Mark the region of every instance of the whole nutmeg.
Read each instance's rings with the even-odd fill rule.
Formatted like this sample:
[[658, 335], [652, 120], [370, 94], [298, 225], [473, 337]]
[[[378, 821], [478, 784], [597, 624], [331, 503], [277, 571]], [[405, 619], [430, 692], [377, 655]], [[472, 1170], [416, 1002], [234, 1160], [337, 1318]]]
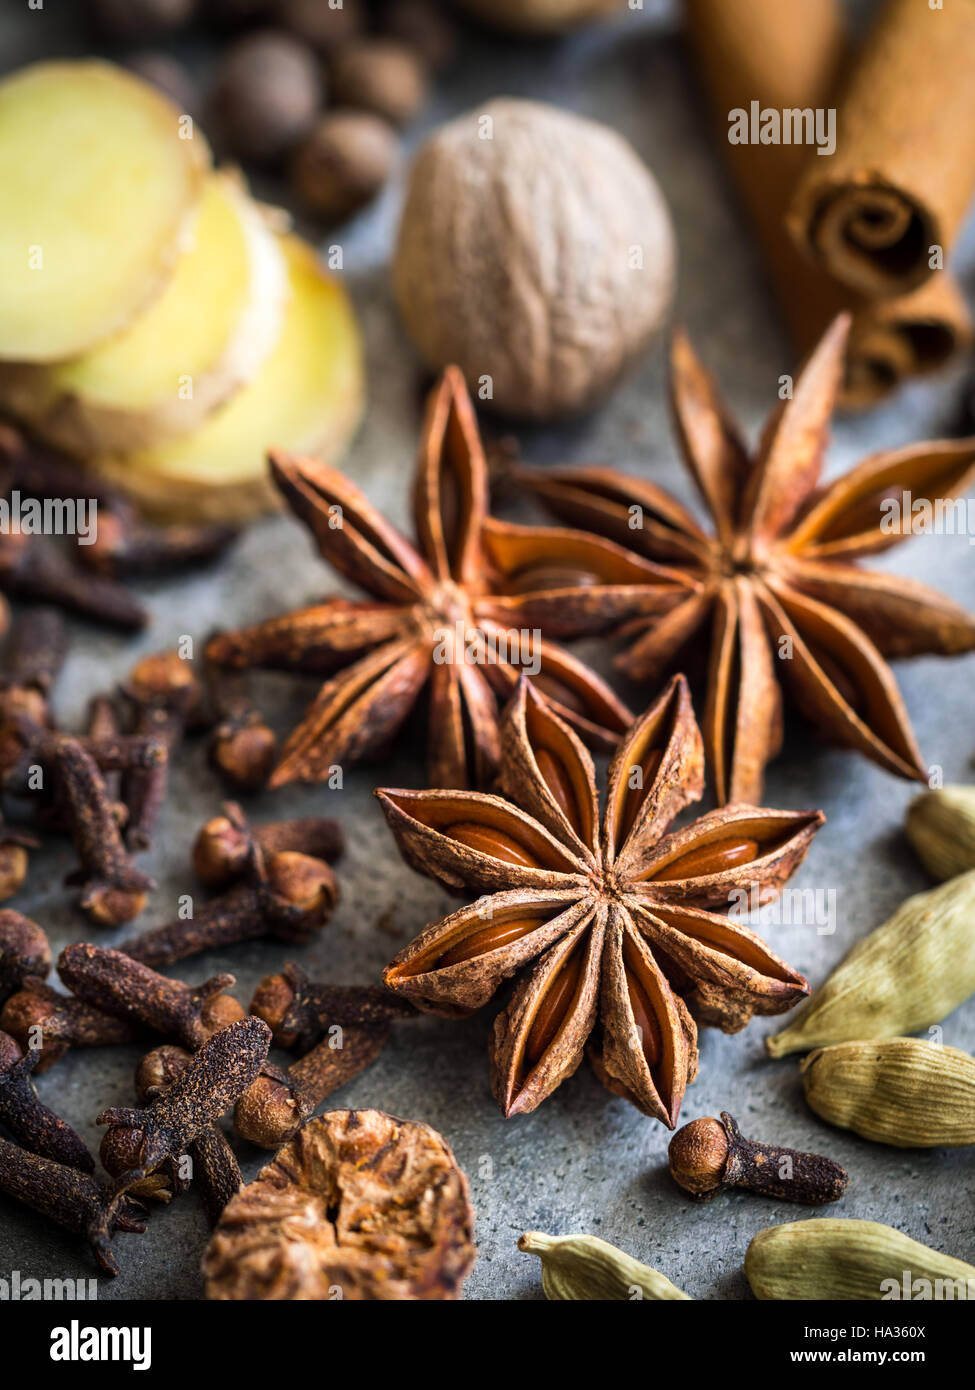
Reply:
[[288, 35], [268, 30], [245, 36], [230, 47], [217, 73], [212, 101], [216, 130], [226, 146], [239, 156], [267, 163], [281, 156], [311, 128], [322, 103], [323, 89], [315, 56], [307, 46]]
[[329, 64], [330, 94], [336, 105], [365, 109], [385, 118], [397, 126], [406, 125], [427, 101], [427, 81], [423, 64], [410, 47], [397, 41], [374, 38], [343, 45], [333, 54]]
[[91, 0], [91, 15], [98, 29], [108, 38], [120, 40], [139, 40], [181, 27], [190, 21], [196, 8], [196, 0]]
[[358, 36], [365, 25], [361, 0], [342, 0], [341, 5], [333, 6], [326, 0], [277, 0], [275, 18], [281, 26], [318, 51], [325, 52]]
[[457, 0], [460, 6], [473, 16], [498, 27], [521, 33], [538, 34], [557, 34], [604, 18], [623, 9], [625, 0]]
[[294, 152], [291, 168], [291, 179], [296, 194], [312, 212], [329, 222], [341, 221], [369, 202], [380, 190], [391, 174], [397, 158], [398, 138], [389, 123], [371, 112], [339, 110], [324, 115]]
[[199, 92], [197, 85], [185, 66], [167, 53], [161, 51], [148, 50], [131, 55], [126, 61], [126, 66], [133, 72], [153, 85], [174, 103], [181, 113], [196, 114], [200, 108]]
[[510, 415], [544, 422], [591, 406], [604, 397], [647, 348], [663, 323], [675, 278], [675, 246], [669, 211], [654, 177], [623, 138], [603, 125], [540, 103], [501, 98], [446, 124], [423, 146], [412, 167], [393, 265], [394, 292], [407, 330], [426, 364], [435, 371], [455, 362], [485, 405]]

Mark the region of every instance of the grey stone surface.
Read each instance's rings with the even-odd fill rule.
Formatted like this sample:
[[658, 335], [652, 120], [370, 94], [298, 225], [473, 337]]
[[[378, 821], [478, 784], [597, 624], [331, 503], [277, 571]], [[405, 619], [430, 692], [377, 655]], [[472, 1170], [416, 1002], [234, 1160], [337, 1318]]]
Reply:
[[[375, 1106], [432, 1124], [446, 1135], [471, 1179], [480, 1255], [466, 1294], [475, 1299], [540, 1298], [538, 1264], [515, 1249], [522, 1230], [595, 1232], [657, 1268], [698, 1299], [748, 1299], [741, 1263], [750, 1237], [765, 1225], [814, 1214], [743, 1194], [723, 1195], [707, 1207], [691, 1206], [673, 1187], [666, 1168], [667, 1132], [603, 1090], [585, 1066], [533, 1115], [505, 1122], [489, 1094], [486, 1049], [492, 1009], [467, 1021], [402, 1024], [376, 1065], [335, 1097], [336, 1106]], [[791, 361], [702, 123], [680, 52], [671, 6], [647, 3], [644, 12], [562, 46], [513, 46], [480, 37], [439, 90], [425, 127], [500, 93], [549, 99], [611, 124], [629, 138], [658, 176], [676, 220], [681, 260], [676, 310], [750, 428], [757, 427]], [[829, 1129], [804, 1108], [795, 1060], [767, 1061], [762, 1037], [777, 1024], [758, 1022], [736, 1037], [702, 1033], [700, 1079], [687, 1093], [683, 1120], [729, 1108], [749, 1135], [827, 1152], [850, 1169], [850, 1194], [829, 1213], [887, 1221], [918, 1239], [971, 1262], [975, 1255], [970, 1153], [892, 1151]], [[770, 926], [774, 948], [818, 984], [848, 948], [927, 881], [901, 834], [902, 815], [914, 790], [856, 757], [811, 746], [796, 727], [769, 777], [765, 804], [786, 807], [823, 806], [829, 818], [794, 886], [835, 894], [835, 932], [819, 935], [813, 925]], [[376, 784], [422, 785], [422, 750], [404, 735], [389, 766], [351, 770], [341, 791], [300, 788], [254, 799], [248, 808], [259, 818], [318, 812], [342, 817], [352, 846], [340, 870], [344, 897], [332, 924], [300, 958], [313, 975], [346, 982], [371, 980], [414, 931], [450, 907], [446, 895], [400, 863], [370, 792]], [[253, 527], [225, 564], [209, 575], [143, 588], [155, 621], [145, 638], [129, 644], [80, 629], [56, 701], [66, 726], [79, 722], [90, 694], [121, 678], [136, 656], [188, 634], [271, 615], [337, 587], [297, 525], [281, 517]], [[347, 281], [362, 318], [368, 349], [369, 411], [346, 465], [371, 498], [404, 524], [417, 421], [417, 369], [391, 307], [385, 271], [401, 190], [397, 182], [342, 235]], [[606, 407], [581, 422], [523, 434], [524, 451], [535, 460], [608, 460], [653, 478], [692, 503], [690, 484], [678, 464], [665, 410], [663, 353], [659, 345]], [[184, 1299], [200, 1297], [199, 1262], [208, 1231], [193, 1195], [154, 1215], [146, 1237], [117, 1239], [123, 1277], [99, 1283], [101, 1298]], [[975, 657], [899, 664], [898, 674], [923, 750], [949, 781], [971, 780], [975, 737], [972, 703]], [[194, 890], [186, 859], [192, 835], [222, 796], [197, 744], [179, 754], [157, 844], [145, 862], [160, 882], [140, 927], [170, 919], [178, 894]], [[943, 432], [955, 411], [956, 377], [904, 391], [899, 400], [862, 418], [838, 422], [827, 465], [831, 476], [871, 450]], [[131, 1104], [136, 1048], [71, 1055], [38, 1082], [40, 1094], [98, 1145], [91, 1117], [104, 1106]], [[92, 1272], [79, 1244], [7, 1200], [0, 1200], [0, 1274], [86, 1277]], [[47, 53], [85, 51], [68, 6], [52, 0], [42, 13], [7, 4], [0, 14], [0, 65], [6, 69]], [[35, 860], [22, 907], [48, 927], [55, 949], [87, 935], [61, 879], [73, 862], [69, 846], [55, 843]], [[933, 583], [960, 601], [975, 605], [972, 553], [966, 537], [917, 539], [888, 557], [887, 566]], [[185, 963], [177, 973], [194, 983], [224, 968], [236, 974], [241, 1001], [285, 956], [277, 946], [257, 944]], [[287, 729], [315, 686], [269, 677], [260, 688], [276, 724]], [[943, 1022], [945, 1042], [975, 1048], [975, 999]], [[244, 1173], [253, 1177], [266, 1156], [240, 1145]], [[960, 258], [961, 278], [972, 288], [971, 249]]]

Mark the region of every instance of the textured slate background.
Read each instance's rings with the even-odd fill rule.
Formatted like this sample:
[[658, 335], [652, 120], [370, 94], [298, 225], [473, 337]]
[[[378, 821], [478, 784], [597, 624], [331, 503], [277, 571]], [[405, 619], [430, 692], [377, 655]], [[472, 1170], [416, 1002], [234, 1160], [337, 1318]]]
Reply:
[[[750, 1237], [765, 1225], [814, 1214], [744, 1194], [723, 1195], [708, 1207], [692, 1207], [673, 1187], [666, 1168], [667, 1132], [603, 1090], [585, 1067], [532, 1116], [505, 1122], [490, 1098], [485, 1050], [492, 1011], [463, 1022], [400, 1026], [378, 1063], [335, 1098], [337, 1106], [374, 1106], [431, 1123], [446, 1135], [471, 1179], [480, 1254], [466, 1296], [499, 1299], [540, 1297], [538, 1263], [515, 1249], [523, 1229], [596, 1232], [662, 1271], [696, 1298], [748, 1299], [741, 1263]], [[410, 138], [459, 111], [503, 93], [548, 99], [610, 124], [626, 136], [657, 174], [673, 212], [681, 248], [677, 312], [750, 429], [757, 428], [790, 358], [695, 102], [669, 3], [647, 3], [645, 11], [562, 45], [518, 46], [477, 35]], [[730, 1108], [748, 1135], [828, 1152], [850, 1169], [850, 1192], [830, 1213], [888, 1221], [914, 1237], [963, 1259], [975, 1259], [971, 1153], [888, 1150], [828, 1129], [803, 1104], [795, 1060], [767, 1061], [761, 1038], [777, 1024], [758, 1022], [736, 1037], [702, 1034], [700, 1080], [688, 1091], [682, 1119]], [[902, 815], [914, 790], [855, 757], [820, 750], [797, 728], [768, 779], [767, 805], [824, 807], [830, 819], [793, 886], [836, 893], [836, 932], [824, 936], [808, 925], [770, 927], [773, 947], [818, 983], [852, 944], [928, 881], [901, 834]], [[384, 770], [353, 769], [342, 791], [296, 788], [249, 805], [258, 818], [319, 812], [342, 817], [352, 845], [341, 871], [343, 900], [331, 926], [301, 958], [312, 975], [350, 982], [370, 980], [415, 930], [450, 907], [444, 893], [400, 864], [371, 795], [374, 784], [422, 785], [422, 756], [409, 735]], [[222, 567], [207, 576], [143, 588], [155, 623], [136, 644], [80, 629], [55, 704], [66, 727], [81, 719], [89, 695], [122, 676], [138, 655], [212, 626], [257, 620], [336, 588], [296, 524], [280, 517], [254, 527]], [[403, 524], [418, 415], [417, 369], [391, 306], [385, 269], [401, 194], [399, 180], [342, 234], [347, 282], [361, 316], [368, 348], [369, 417], [346, 465], [371, 497]], [[524, 452], [533, 460], [607, 460], [651, 477], [693, 502], [670, 435], [664, 401], [663, 357], [659, 346], [605, 408], [582, 422], [523, 435]], [[117, 1239], [123, 1277], [99, 1283], [101, 1298], [180, 1299], [200, 1297], [199, 1259], [208, 1233], [193, 1195], [154, 1216], [146, 1237]], [[971, 694], [975, 656], [944, 664], [929, 659], [901, 665], [898, 672], [924, 754], [950, 781], [970, 780], [975, 742]], [[186, 855], [197, 825], [217, 808], [221, 794], [197, 744], [178, 756], [156, 848], [144, 861], [160, 883], [140, 926], [169, 920], [178, 894], [194, 890]], [[827, 471], [833, 476], [869, 451], [942, 433], [956, 413], [958, 376], [907, 390], [895, 404], [837, 425]], [[131, 1104], [135, 1048], [72, 1055], [39, 1080], [39, 1093], [98, 1145], [91, 1118], [104, 1105]], [[88, 1277], [92, 1271], [78, 1242], [0, 1199], [0, 1275]], [[0, 68], [86, 48], [66, 0], [50, 0], [41, 13], [13, 0], [0, 9]], [[975, 606], [972, 552], [965, 537], [915, 539], [886, 562]], [[61, 882], [73, 859], [65, 844], [36, 858], [21, 906], [46, 926], [56, 949], [86, 934]], [[236, 973], [241, 1000], [284, 958], [279, 948], [259, 944], [185, 963], [181, 976], [194, 982], [225, 968]], [[273, 720], [287, 729], [315, 687], [271, 678], [263, 686]], [[945, 1042], [975, 1048], [975, 998], [944, 1022]], [[267, 1156], [240, 1145], [245, 1175], [255, 1175]], [[973, 289], [971, 246], [957, 261], [962, 280]]]

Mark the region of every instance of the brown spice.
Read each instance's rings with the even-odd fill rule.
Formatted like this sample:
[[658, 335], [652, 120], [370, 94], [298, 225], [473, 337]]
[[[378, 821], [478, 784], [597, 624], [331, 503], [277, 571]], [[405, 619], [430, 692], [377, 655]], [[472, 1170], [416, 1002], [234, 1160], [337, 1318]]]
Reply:
[[427, 98], [427, 82], [423, 65], [409, 46], [390, 39], [366, 38], [341, 45], [332, 53], [329, 63], [330, 92], [332, 100], [337, 106], [363, 109], [381, 117], [396, 126], [406, 125], [417, 115]]
[[[173, 649], [143, 657], [131, 671], [122, 692], [134, 709], [133, 734], [158, 740], [169, 753], [183, 735], [187, 727], [201, 716], [202, 690], [191, 663]], [[166, 794], [168, 779], [168, 756], [149, 769], [134, 771], [126, 778], [125, 799], [129, 808], [126, 842], [134, 849], [150, 848], [152, 832]]]
[[[211, 1226], [216, 1224], [226, 1204], [242, 1185], [242, 1178], [236, 1158], [222, 1130], [215, 1122], [200, 1131], [187, 1149], [192, 1165], [192, 1179], [198, 1190]], [[192, 1054], [174, 1045], [164, 1045], [153, 1050], [142, 1059], [136, 1073], [136, 1088], [140, 1103], [144, 1105], [169, 1088], [192, 1061]]]
[[[430, 395], [422, 433], [415, 488], [416, 546], [392, 527], [343, 474], [320, 463], [272, 451], [271, 470], [291, 509], [309, 527], [323, 556], [372, 597], [356, 601], [336, 599], [212, 639], [207, 658], [232, 667], [264, 667], [311, 672], [334, 671], [287, 741], [269, 786], [326, 780], [331, 770], [383, 752], [427, 686], [430, 693], [428, 768], [431, 786], [488, 785], [497, 771], [499, 711], [518, 679], [518, 661], [504, 661], [512, 628], [524, 627], [522, 600], [498, 594], [493, 585], [494, 566], [484, 547], [487, 489], [486, 465], [472, 405], [460, 373], [449, 368]], [[553, 610], [576, 615], [578, 627], [596, 631], [637, 615], [666, 611], [694, 588], [655, 564], [626, 558], [619, 547], [560, 528], [506, 527], [511, 546], [519, 547], [524, 565], [569, 555], [577, 568], [601, 574], [601, 586], [566, 587], [549, 596]], [[550, 641], [539, 641], [531, 655], [541, 663], [535, 686], [552, 690], [553, 705], [598, 748], [610, 750], [633, 716], [594, 671]], [[458, 624], [475, 647], [474, 655], [455, 640]], [[344, 524], [332, 524], [338, 508]]]
[[135, 1188], [164, 1163], [177, 1161], [203, 1131], [209, 1128], [228, 1108], [253, 1079], [266, 1058], [270, 1042], [270, 1029], [257, 1018], [244, 1018], [224, 1028], [208, 1039], [168, 1086], [158, 1092], [146, 1110], [109, 1108], [96, 1117], [96, 1123], [110, 1126], [101, 1142], [102, 1165], [117, 1179], [116, 1190]]
[[283, 33], [265, 31], [249, 34], [232, 45], [224, 55], [214, 81], [212, 113], [216, 130], [228, 149], [242, 158], [270, 162], [280, 157], [310, 129], [322, 101], [322, 84], [314, 54], [295, 38]]
[[403, 1121], [375, 1110], [334, 1111], [309, 1122], [260, 1174], [231, 1201], [203, 1257], [207, 1299], [342, 1300], [424, 1300], [457, 1298], [474, 1262], [473, 1217], [467, 1181], [444, 1138], [427, 1125]]
[[132, 958], [154, 967], [171, 964], [208, 950], [219, 950], [244, 941], [270, 937], [294, 943], [307, 941], [329, 922], [339, 896], [338, 884], [332, 869], [322, 861], [299, 854], [284, 852], [271, 856], [259, 880], [234, 886], [219, 898], [195, 910], [193, 917], [173, 920], [121, 945], [118, 949]]
[[12, 530], [0, 534], [0, 591], [11, 597], [58, 606], [94, 622], [101, 623], [129, 632], [139, 631], [148, 621], [146, 610], [120, 585], [83, 571], [66, 558], [62, 552], [35, 536]]
[[227, 802], [220, 816], [214, 817], [201, 828], [194, 843], [192, 854], [193, 868], [199, 879], [208, 887], [223, 888], [242, 876], [247, 868], [255, 839], [267, 859], [282, 851], [289, 851], [333, 863], [344, 852], [345, 838], [341, 823], [330, 818], [312, 817], [256, 825], [250, 824], [238, 804]]
[[52, 966], [49, 942], [43, 929], [27, 917], [11, 909], [1, 909], [0, 914], [0, 1006], [31, 976], [45, 977]]
[[[76, 737], [56, 736], [53, 746], [54, 776], [66, 811], [70, 818], [71, 834], [81, 863], [76, 878], [81, 886], [79, 905], [92, 922], [100, 926], [118, 926], [139, 915], [155, 882], [149, 875], [136, 867], [124, 847], [118, 827], [114, 804], [109, 798], [104, 781], [93, 757]], [[165, 765], [166, 748], [158, 743], [155, 747], [155, 766]]]
[[706, 1117], [688, 1123], [675, 1134], [669, 1145], [669, 1164], [673, 1178], [688, 1194], [698, 1200], [708, 1200], [724, 1188], [741, 1187], [765, 1196], [811, 1205], [828, 1203], [841, 1199], [848, 1185], [848, 1175], [840, 1165], [820, 1155], [745, 1139], [731, 1114], [723, 1111], [720, 1118]]
[[232, 1022], [244, 1018], [244, 1011], [236, 1000], [223, 992], [235, 983], [232, 974], [215, 975], [196, 988], [177, 980], [170, 980], [120, 952], [80, 943], [66, 948], [59, 957], [58, 972], [63, 982], [83, 1000], [117, 1017], [141, 1024], [195, 1051], [212, 1035]]
[[209, 747], [209, 762], [232, 788], [239, 791], [255, 791], [264, 786], [276, 760], [277, 742], [275, 735], [253, 703], [240, 673], [207, 664], [208, 701], [214, 725]]
[[87, 1240], [101, 1271], [110, 1276], [118, 1275], [119, 1268], [109, 1246], [115, 1231], [143, 1234], [145, 1225], [139, 1218], [142, 1209], [122, 1192], [106, 1193], [91, 1176], [29, 1152], [0, 1138], [0, 1191]]
[[120, 579], [153, 575], [169, 576], [175, 571], [206, 564], [220, 556], [240, 534], [238, 528], [221, 524], [189, 524], [154, 526], [138, 522], [128, 515], [110, 512], [99, 515], [97, 533], [91, 544], [79, 548], [79, 558], [86, 567], [107, 578]]
[[[819, 478], [836, 391], [840, 382], [849, 317], [837, 317], [795, 381], [792, 394], [771, 417], [757, 452], [748, 453], [718, 391], [683, 332], [675, 333], [671, 353], [671, 393], [684, 459], [713, 519], [713, 533], [703, 530], [682, 505], [654, 485], [603, 467], [514, 470], [521, 483], [567, 523], [585, 525], [642, 555], [674, 565], [696, 583], [692, 593], [663, 617], [632, 620], [625, 629], [628, 648], [616, 661], [626, 676], [655, 684], [685, 656], [691, 642], [710, 650], [705, 729], [709, 763], [719, 801], [758, 802], [766, 764], [780, 749], [782, 729], [780, 680], [797, 707], [829, 742], [859, 751], [896, 775], [922, 780], [927, 774], [887, 657], [961, 653], [975, 648], [975, 617], [925, 585], [859, 567], [859, 561], [892, 547], [907, 533], [885, 526], [884, 500], [899, 506], [908, 495], [949, 498], [964, 492], [975, 476], [975, 440], [936, 441], [876, 454], [820, 490]], [[493, 558], [506, 571], [505, 557], [496, 547]], [[541, 620], [527, 601], [529, 620]]]
[[263, 977], [251, 1001], [251, 1013], [264, 1019], [272, 1029], [273, 1040], [276, 1046], [303, 1054], [311, 1050], [334, 1025], [383, 1025], [402, 1018], [415, 1017], [418, 1011], [413, 1004], [383, 987], [327, 984], [311, 981], [299, 964], [288, 962], [282, 973]]
[[94, 1162], [83, 1141], [73, 1128], [38, 1099], [30, 1078], [38, 1059], [37, 1052], [23, 1053], [17, 1042], [5, 1032], [0, 1032], [0, 1121], [20, 1145], [31, 1152], [87, 1173], [94, 1172]]
[[9, 998], [0, 1013], [0, 1027], [14, 1038], [24, 1051], [29, 1051], [38, 1058], [34, 1069], [37, 1074], [44, 1072], [72, 1047], [96, 1047], [131, 1043], [138, 1035], [138, 1030], [131, 1022], [116, 1017], [82, 1000], [59, 993], [39, 979], [27, 978], [23, 988]]
[[399, 145], [395, 132], [386, 120], [369, 111], [337, 110], [324, 114], [294, 152], [290, 166], [291, 183], [297, 196], [312, 213], [330, 223], [342, 221], [370, 202], [388, 181], [395, 166]]
[[383, 983], [429, 1011], [453, 1017], [480, 1008], [512, 974], [522, 976], [507, 1007], [495, 1021], [491, 1055], [493, 1092], [506, 1115], [531, 1111], [578, 1068], [587, 1045], [597, 1074], [607, 1087], [673, 1128], [686, 1085], [697, 1074], [696, 1019], [732, 1033], [755, 1015], [783, 1013], [809, 992], [805, 980], [775, 955], [757, 935], [725, 915], [734, 894], [746, 891], [750, 901], [771, 902], [801, 862], [824, 818], [821, 812], [781, 812], [740, 805], [714, 811], [668, 834], [668, 824], [703, 792], [703, 748], [683, 677], [678, 677], [627, 733], [611, 765], [601, 829], [592, 761], [576, 735], [522, 682], [502, 722], [501, 795], [382, 789], [377, 794], [406, 862], [448, 886], [480, 894], [472, 904], [429, 926], [385, 970]]
[[375, 1060], [385, 1045], [391, 1031], [390, 1023], [332, 1026], [328, 1035], [303, 1057], [285, 1070], [268, 1063], [236, 1103], [234, 1114], [234, 1129], [244, 1139], [266, 1149], [276, 1149], [291, 1139], [323, 1100], [350, 1081]]

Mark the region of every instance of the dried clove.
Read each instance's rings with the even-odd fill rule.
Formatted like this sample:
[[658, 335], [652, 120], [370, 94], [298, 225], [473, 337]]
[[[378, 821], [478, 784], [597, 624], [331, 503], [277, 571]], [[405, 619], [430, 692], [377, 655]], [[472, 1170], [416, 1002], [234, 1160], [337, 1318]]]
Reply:
[[196, 911], [192, 917], [167, 923], [123, 944], [118, 948], [134, 959], [152, 966], [171, 964], [207, 950], [220, 949], [239, 942], [269, 936], [293, 943], [305, 941], [328, 923], [338, 899], [338, 883], [328, 863], [291, 851], [278, 852], [266, 860], [256, 840], [249, 838], [247, 880]]
[[218, 557], [240, 535], [237, 528], [217, 523], [179, 524], [157, 527], [140, 522], [129, 514], [116, 511], [98, 515], [97, 535], [91, 544], [79, 548], [79, 557], [85, 566], [105, 578], [120, 579], [161, 574], [169, 576], [176, 570], [206, 564]]
[[224, 803], [223, 814], [210, 819], [199, 831], [191, 854], [194, 872], [205, 885], [216, 888], [225, 887], [245, 872], [252, 852], [252, 840], [256, 842], [267, 858], [286, 850], [333, 863], [344, 851], [345, 841], [341, 823], [331, 818], [307, 817], [258, 825], [249, 824], [237, 803]]
[[250, 1016], [225, 1027], [204, 1043], [189, 1063], [146, 1109], [109, 1108], [96, 1117], [96, 1123], [110, 1126], [102, 1140], [100, 1155], [104, 1166], [117, 1180], [117, 1190], [125, 1190], [139, 1183], [168, 1160], [177, 1160], [203, 1131], [215, 1122], [251, 1084], [266, 1060], [271, 1039], [266, 1023]]
[[264, 977], [258, 986], [251, 1003], [251, 1013], [263, 1019], [271, 1026], [274, 1045], [303, 1054], [309, 1052], [325, 1035], [333, 1025], [383, 1025], [402, 1018], [419, 1016], [419, 1011], [407, 1000], [380, 986], [345, 986], [312, 982], [297, 963], [288, 962], [282, 973]]
[[10, 996], [0, 1013], [0, 1027], [12, 1036], [24, 1051], [29, 1051], [36, 1056], [35, 1075], [46, 1071], [73, 1046], [87, 1048], [131, 1043], [139, 1036], [139, 1029], [130, 1022], [114, 1016], [78, 998], [61, 994], [37, 978], [27, 978], [22, 989]]
[[[228, 1201], [242, 1186], [242, 1177], [236, 1158], [222, 1129], [214, 1122], [203, 1128], [189, 1146], [188, 1152], [192, 1165], [192, 1175], [202, 1200], [210, 1225], [215, 1225]], [[192, 1054], [174, 1045], [162, 1045], [146, 1055], [139, 1064], [136, 1074], [136, 1089], [141, 1104], [145, 1105], [167, 1090], [193, 1060]], [[176, 1179], [182, 1181], [182, 1159], [176, 1161]], [[157, 1172], [164, 1172], [165, 1163]]]
[[669, 1150], [670, 1170], [676, 1182], [695, 1200], [708, 1200], [725, 1187], [740, 1187], [768, 1196], [809, 1205], [829, 1203], [841, 1198], [848, 1184], [848, 1175], [840, 1165], [823, 1156], [745, 1139], [730, 1113], [722, 1112], [720, 1119], [704, 1117], [684, 1125], [671, 1139]]
[[[123, 737], [118, 711], [112, 697], [105, 693], [94, 695], [89, 703], [87, 721], [87, 737], [90, 741], [89, 752], [91, 745], [97, 745], [103, 749], [114, 744]], [[122, 799], [121, 790], [121, 776], [119, 770], [101, 768], [107, 796], [112, 806], [115, 818], [120, 830], [124, 828], [128, 818], [128, 808]]]
[[0, 1031], [0, 1121], [22, 1147], [34, 1153], [80, 1171], [90, 1173], [94, 1171], [94, 1162], [85, 1144], [72, 1127], [39, 1100], [30, 1077], [37, 1061], [37, 1053], [24, 1053], [14, 1038]]
[[[34, 608], [18, 616], [14, 623], [4, 656], [4, 671], [0, 679], [0, 769], [4, 774], [21, 759], [37, 728], [44, 728], [51, 723], [49, 704], [50, 691], [63, 663], [67, 648], [66, 626], [59, 612], [51, 608]], [[5, 901], [19, 890], [28, 875], [28, 849], [39, 847], [35, 838], [17, 832], [0, 833], [0, 900]]]
[[382, 1024], [356, 1025], [336, 1028], [305, 1056], [285, 1070], [267, 1062], [234, 1106], [234, 1128], [240, 1136], [260, 1147], [275, 1150], [292, 1138], [321, 1102], [371, 1064], [383, 1049], [391, 1031], [389, 1022]]
[[18, 530], [10, 530], [0, 535], [0, 591], [11, 597], [37, 601], [67, 609], [85, 618], [131, 632], [141, 630], [149, 620], [146, 611], [121, 585], [83, 571], [66, 558], [62, 552], [46, 544], [37, 537]]
[[277, 757], [277, 739], [249, 695], [246, 680], [241, 673], [207, 663], [207, 681], [211, 710], [215, 725], [210, 741], [209, 756], [212, 765], [230, 786], [241, 791], [256, 791], [264, 786]]
[[[75, 737], [60, 736], [57, 741], [54, 764], [56, 781], [70, 821], [71, 833], [80, 861], [80, 868], [70, 881], [81, 883], [80, 906], [93, 923], [106, 926], [118, 926], [139, 915], [144, 908], [149, 890], [155, 887], [154, 880], [133, 863], [122, 841], [113, 807], [102, 776], [92, 756]], [[160, 745], [156, 745], [164, 766], [167, 751]]]
[[236, 982], [230, 974], [215, 975], [196, 988], [177, 980], [170, 980], [119, 951], [101, 948], [86, 942], [66, 947], [59, 958], [58, 971], [63, 982], [78, 996], [106, 1012], [141, 1024], [194, 1051], [198, 1050], [214, 1033], [245, 1016], [238, 1001], [224, 991]]
[[[146, 656], [135, 665], [122, 692], [134, 708], [133, 733], [158, 739], [169, 752], [183, 735], [187, 727], [199, 718], [201, 707], [201, 688], [190, 663], [174, 649]], [[150, 846], [152, 833], [166, 792], [168, 776], [168, 757], [150, 769], [132, 772], [126, 782], [125, 799], [130, 810], [126, 841], [132, 849], [145, 849]]]
[[4, 656], [4, 670], [0, 678], [0, 718], [5, 720], [15, 715], [25, 715], [39, 725], [45, 726], [51, 723], [49, 699], [52, 688], [66, 658], [68, 645], [67, 630], [64, 620], [56, 608], [36, 607], [27, 610], [14, 619]]
[[39, 842], [35, 837], [6, 827], [0, 816], [0, 902], [6, 901], [17, 893], [23, 885], [27, 877], [29, 866], [29, 850], [39, 848]]
[[110, 1249], [110, 1242], [116, 1231], [142, 1234], [145, 1229], [140, 1207], [122, 1192], [106, 1193], [92, 1177], [75, 1169], [31, 1153], [13, 1143], [0, 1139], [0, 1190], [65, 1228], [86, 1238], [101, 1270], [111, 1276], [119, 1274], [119, 1267]]
[[0, 909], [0, 1006], [13, 993], [19, 990], [29, 976], [46, 976], [51, 966], [50, 948], [45, 932], [34, 921], [11, 909]]

